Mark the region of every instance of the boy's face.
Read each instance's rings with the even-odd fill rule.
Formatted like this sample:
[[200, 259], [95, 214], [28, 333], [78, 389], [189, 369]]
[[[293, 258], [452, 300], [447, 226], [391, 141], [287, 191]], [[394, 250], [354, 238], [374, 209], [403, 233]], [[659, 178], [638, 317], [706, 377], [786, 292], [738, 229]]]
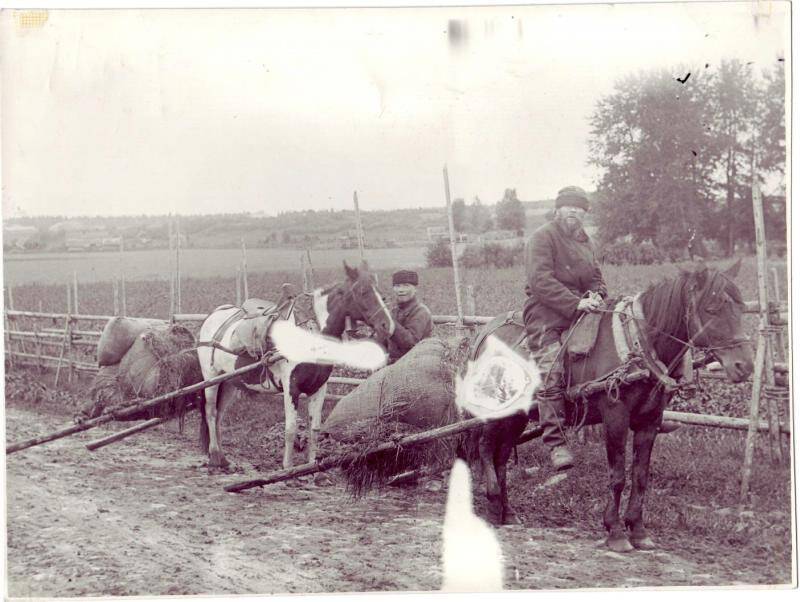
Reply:
[[402, 284], [393, 285], [393, 290], [398, 303], [404, 303], [409, 301], [413, 299], [416, 295], [417, 287], [411, 284], [404, 283]]

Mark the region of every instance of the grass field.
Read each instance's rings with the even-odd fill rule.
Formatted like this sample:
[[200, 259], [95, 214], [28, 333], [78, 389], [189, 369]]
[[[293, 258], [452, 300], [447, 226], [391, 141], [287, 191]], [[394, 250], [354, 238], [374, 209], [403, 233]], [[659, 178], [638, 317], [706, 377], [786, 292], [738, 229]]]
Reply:
[[[34, 284], [54, 284], [71, 282], [75, 271], [81, 283], [110, 281], [121, 272], [127, 281], [168, 280], [174, 255], [165, 249], [118, 252], [14, 254], [4, 254], [4, 278], [13, 285]], [[234, 275], [242, 257], [240, 249], [190, 249], [180, 250], [181, 274], [195, 278], [214, 278]], [[252, 273], [287, 270], [299, 270], [301, 250], [286, 248], [269, 249], [257, 248], [247, 250], [248, 271]], [[425, 266], [425, 249], [421, 247], [399, 247], [390, 249], [369, 249], [367, 253], [371, 266], [378, 269], [404, 265], [411, 267]], [[326, 269], [341, 266], [343, 259], [355, 265], [359, 260], [358, 249], [325, 249], [310, 252], [314, 268]]]

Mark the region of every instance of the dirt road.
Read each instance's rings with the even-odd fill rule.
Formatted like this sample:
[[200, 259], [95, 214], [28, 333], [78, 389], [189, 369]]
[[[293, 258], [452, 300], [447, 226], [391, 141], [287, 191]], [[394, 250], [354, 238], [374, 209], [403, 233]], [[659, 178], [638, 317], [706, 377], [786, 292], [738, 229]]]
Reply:
[[[248, 594], [370, 591], [379, 590], [434, 590], [440, 588], [440, 530], [446, 492], [417, 487], [394, 489], [353, 502], [339, 485], [281, 484], [237, 494], [224, 493], [223, 485], [256, 475], [244, 458], [230, 457], [241, 469], [238, 474], [210, 476], [194, 444], [196, 423], [190, 421], [182, 434], [173, 423], [90, 453], [83, 444], [121, 427], [103, 427], [7, 456], [8, 593], [12, 597], [62, 597], [111, 595]], [[712, 558], [702, 552], [680, 553], [669, 549], [620, 555], [601, 548], [601, 534], [568, 529], [537, 529], [533, 517], [527, 517], [526, 525], [498, 529], [506, 561], [506, 589], [715, 585], [765, 582], [763, 572], [749, 573], [746, 559], [722, 552]], [[13, 442], [56, 429], [68, 421], [68, 416], [43, 413], [6, 405], [7, 441]]]

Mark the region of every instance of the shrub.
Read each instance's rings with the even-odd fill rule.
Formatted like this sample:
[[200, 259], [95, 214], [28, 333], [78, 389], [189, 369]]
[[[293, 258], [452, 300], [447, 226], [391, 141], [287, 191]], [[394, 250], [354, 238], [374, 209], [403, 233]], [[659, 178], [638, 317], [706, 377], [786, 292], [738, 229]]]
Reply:
[[605, 245], [601, 250], [600, 255], [602, 263], [606, 263], [614, 265], [649, 265], [657, 263], [663, 263], [667, 258], [663, 252], [651, 243], [642, 243], [616, 242]]
[[524, 243], [518, 242], [512, 245], [506, 245], [499, 243], [486, 242], [481, 245], [470, 245], [465, 248], [459, 260], [463, 267], [468, 268], [507, 268], [522, 263], [524, 247]]
[[444, 239], [441, 239], [428, 245], [426, 252], [426, 261], [428, 267], [452, 267], [452, 258], [450, 246], [448, 241]]

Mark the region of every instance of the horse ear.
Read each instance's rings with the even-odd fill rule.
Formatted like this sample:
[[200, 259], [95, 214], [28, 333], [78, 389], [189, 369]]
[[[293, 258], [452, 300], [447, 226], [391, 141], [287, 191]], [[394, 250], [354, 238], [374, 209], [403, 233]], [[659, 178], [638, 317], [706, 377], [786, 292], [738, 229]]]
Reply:
[[343, 261], [344, 269], [349, 279], [354, 281], [358, 279], [359, 273], [358, 269], [350, 267], [344, 259]]
[[723, 272], [723, 274], [732, 280], [735, 279], [738, 274], [742, 261], [741, 256], [733, 265]]

